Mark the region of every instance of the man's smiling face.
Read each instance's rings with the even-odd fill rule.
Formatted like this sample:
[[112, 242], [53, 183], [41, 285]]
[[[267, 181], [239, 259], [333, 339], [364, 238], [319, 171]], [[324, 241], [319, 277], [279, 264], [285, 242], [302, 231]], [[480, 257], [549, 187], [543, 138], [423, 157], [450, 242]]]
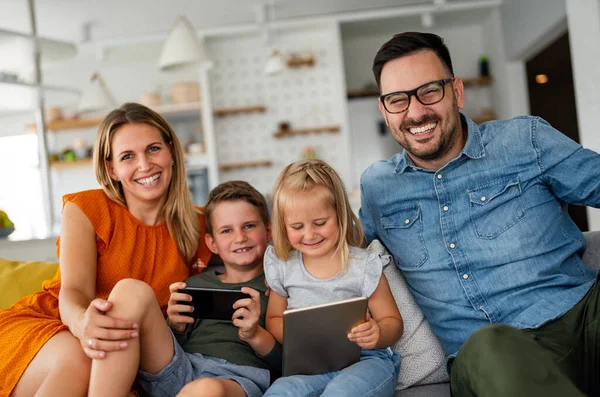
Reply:
[[[458, 78], [445, 84], [445, 92], [444, 97], [441, 101], [431, 105], [422, 105], [414, 95], [410, 99], [410, 105], [406, 111], [395, 114], [388, 113], [380, 102], [379, 107], [393, 136], [401, 146], [405, 148], [415, 164], [423, 168], [437, 170], [459, 154], [466, 141], [466, 136], [462, 130], [459, 111], [464, 105], [464, 94], [462, 81]], [[399, 91], [409, 91], [427, 83], [452, 77], [442, 62], [433, 51], [425, 50], [386, 62], [381, 73], [381, 93], [386, 94]]]

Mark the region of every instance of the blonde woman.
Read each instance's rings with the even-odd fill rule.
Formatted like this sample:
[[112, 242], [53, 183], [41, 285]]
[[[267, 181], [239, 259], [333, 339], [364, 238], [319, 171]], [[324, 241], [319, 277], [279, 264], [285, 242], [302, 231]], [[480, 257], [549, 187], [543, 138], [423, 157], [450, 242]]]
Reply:
[[362, 348], [360, 361], [339, 371], [315, 375], [295, 375], [278, 379], [267, 391], [265, 396], [393, 396], [400, 365], [400, 357], [389, 348], [402, 334], [403, 322], [383, 273], [384, 258], [360, 248], [363, 244], [363, 232], [357, 218], [352, 211], [341, 179], [333, 169], [321, 160], [304, 160], [289, 165], [282, 172], [275, 186], [273, 214], [273, 236], [274, 246], [267, 249], [264, 266], [267, 280], [271, 290], [267, 314], [267, 329], [279, 342], [283, 344], [283, 310], [327, 303], [362, 296], [368, 297], [369, 313], [365, 322], [353, 328], [348, 338]]
[[166, 309], [170, 294], [169, 285], [186, 278], [199, 263], [207, 263], [211, 255], [204, 242], [205, 227], [202, 209], [194, 207], [189, 194], [185, 175], [183, 151], [173, 130], [159, 114], [139, 104], [127, 103], [108, 114], [99, 127], [94, 150], [94, 166], [97, 180], [103, 188], [64, 195], [60, 237], [57, 242], [60, 268], [53, 279], [44, 283], [42, 292], [27, 296], [5, 311], [0, 311], [0, 343], [3, 347], [0, 362], [0, 396], [86, 396], [94, 360], [102, 360], [115, 351], [137, 347], [141, 331], [135, 323], [114, 317], [110, 295], [127, 284], [119, 281], [129, 278], [139, 279], [151, 285], [161, 308]]

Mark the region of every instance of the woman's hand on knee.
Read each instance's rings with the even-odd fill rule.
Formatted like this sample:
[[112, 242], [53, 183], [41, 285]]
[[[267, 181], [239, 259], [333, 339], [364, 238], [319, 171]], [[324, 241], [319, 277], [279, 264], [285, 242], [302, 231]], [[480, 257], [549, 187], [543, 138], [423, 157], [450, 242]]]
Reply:
[[86, 355], [93, 359], [101, 359], [105, 358], [108, 352], [126, 349], [128, 345], [127, 341], [138, 336], [137, 325], [132, 321], [115, 318], [108, 315], [107, 313], [112, 307], [112, 303], [108, 301], [100, 299], [93, 299], [85, 312], [80, 325], [80, 342]]

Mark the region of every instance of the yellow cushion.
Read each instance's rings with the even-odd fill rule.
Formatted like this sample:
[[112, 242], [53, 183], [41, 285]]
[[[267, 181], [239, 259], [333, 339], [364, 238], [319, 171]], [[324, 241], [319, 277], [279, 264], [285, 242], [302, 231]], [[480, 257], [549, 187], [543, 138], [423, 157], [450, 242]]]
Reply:
[[0, 309], [7, 308], [22, 297], [34, 292], [41, 290], [42, 281], [53, 278], [59, 264], [55, 262], [26, 262], [16, 261], [0, 258]]

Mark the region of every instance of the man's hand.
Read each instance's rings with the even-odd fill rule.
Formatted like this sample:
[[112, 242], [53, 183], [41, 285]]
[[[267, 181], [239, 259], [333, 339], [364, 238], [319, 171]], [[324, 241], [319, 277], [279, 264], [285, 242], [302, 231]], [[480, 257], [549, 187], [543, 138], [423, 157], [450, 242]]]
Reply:
[[256, 334], [258, 326], [258, 322], [260, 317], [260, 292], [248, 287], [243, 287], [241, 291], [246, 294], [250, 295], [250, 298], [241, 299], [235, 302], [233, 306], [236, 310], [233, 315], [233, 324], [239, 328], [238, 334], [240, 339], [244, 341], [247, 341], [253, 338]]
[[178, 301], [192, 301], [192, 297], [190, 295], [178, 292], [180, 290], [186, 288], [186, 284], [183, 282], [177, 282], [170, 285], [169, 289], [171, 293], [167, 309], [167, 322], [170, 327], [177, 332], [183, 332], [187, 329], [187, 324], [193, 324], [195, 319], [189, 316], [180, 314], [181, 313], [188, 313], [193, 312], [194, 308], [190, 305], [178, 304]]
[[348, 336], [349, 340], [355, 343], [361, 347], [367, 349], [372, 349], [376, 347], [379, 341], [380, 337], [380, 329], [378, 323], [373, 319], [371, 317], [369, 313], [367, 313], [366, 322], [363, 323], [353, 328]]

